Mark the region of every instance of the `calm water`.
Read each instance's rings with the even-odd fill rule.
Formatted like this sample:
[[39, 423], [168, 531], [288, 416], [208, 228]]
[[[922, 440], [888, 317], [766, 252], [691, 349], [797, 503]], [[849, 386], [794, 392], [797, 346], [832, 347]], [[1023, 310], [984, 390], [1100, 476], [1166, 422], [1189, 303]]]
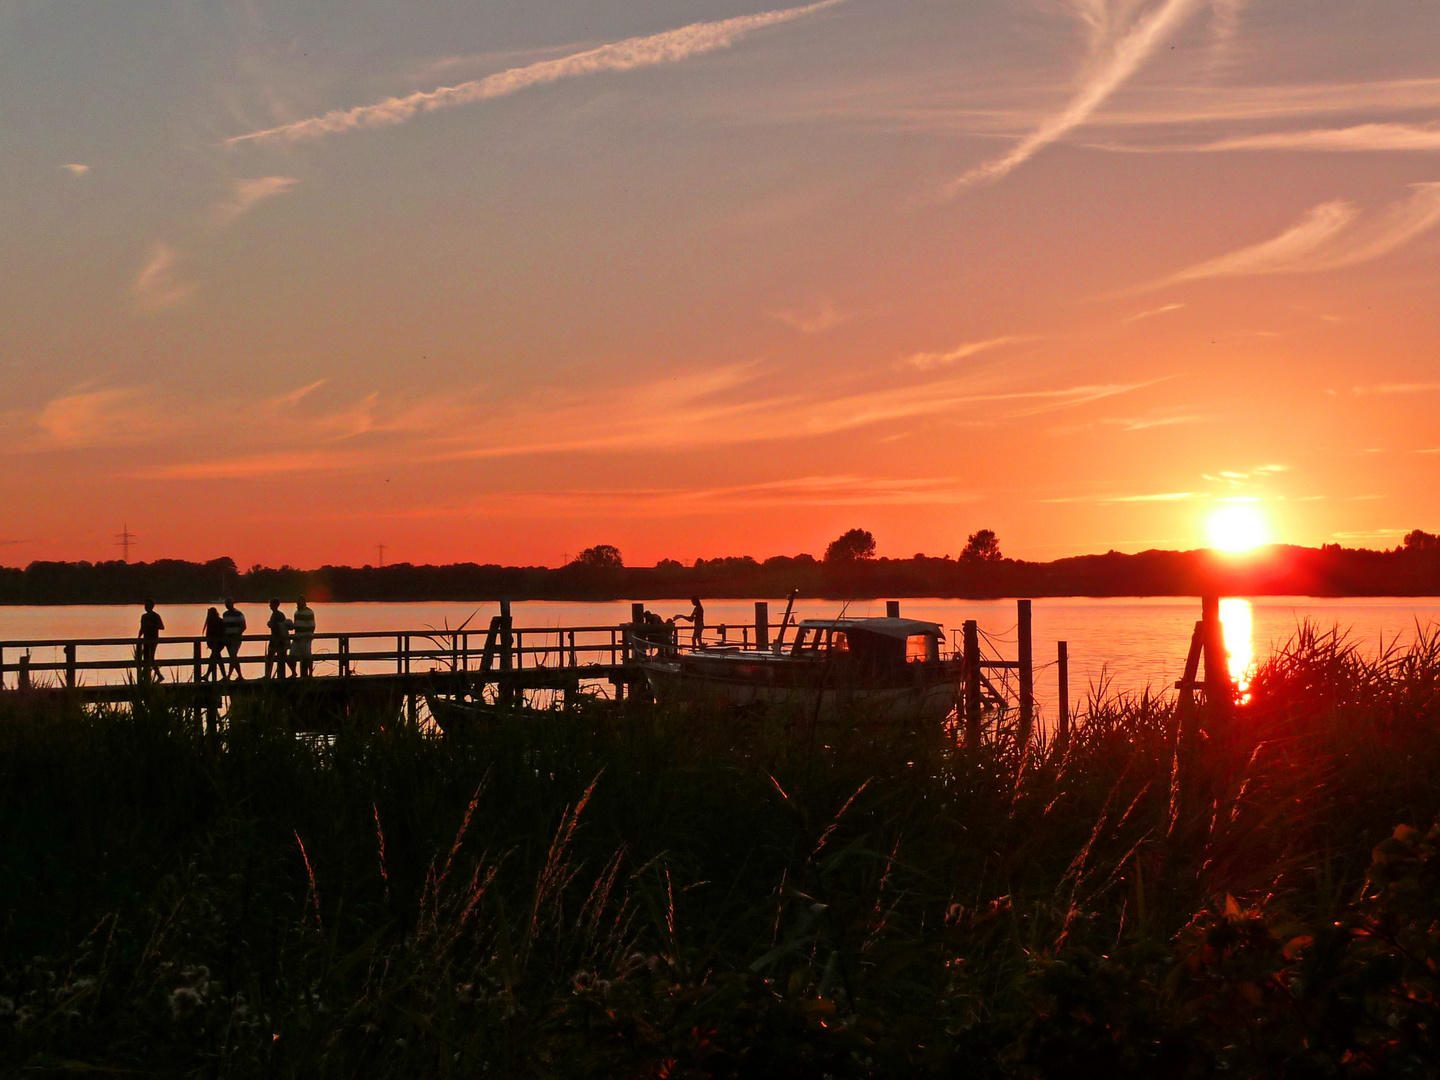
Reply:
[[[1170, 598], [1087, 599], [1037, 599], [1033, 609], [1037, 694], [1043, 713], [1055, 713], [1055, 642], [1065, 639], [1069, 645], [1072, 699], [1082, 698], [1090, 686], [1108, 676], [1116, 689], [1168, 688], [1181, 674], [1192, 628], [1200, 613], [1199, 601]], [[1374, 598], [1335, 600], [1292, 597], [1223, 600], [1222, 616], [1236, 677], [1307, 620], [1325, 629], [1338, 625], [1370, 651], [1413, 639], [1417, 629], [1440, 625], [1440, 601], [1428, 598]], [[427, 604], [336, 604], [318, 606], [319, 632], [390, 630], [424, 631], [458, 627], [469, 619], [469, 629], [483, 631], [499, 608], [494, 604], [431, 603]], [[0, 607], [0, 640], [133, 636], [137, 629], [139, 608], [111, 606]], [[942, 623], [958, 644], [958, 630], [966, 619], [978, 620], [986, 654], [1015, 658], [1015, 601], [976, 602], [914, 599], [902, 601], [903, 615]], [[516, 626], [539, 628], [584, 625], [615, 625], [629, 619], [629, 603], [516, 603], [512, 609]], [[884, 615], [884, 602], [801, 601], [796, 610], [799, 617]], [[714, 601], [705, 606], [710, 627], [728, 624], [732, 641], [739, 638], [739, 627], [753, 623], [752, 601]], [[159, 608], [170, 634], [199, 635], [204, 620], [205, 606], [173, 605]], [[651, 601], [646, 606], [665, 617], [690, 611], [685, 601]], [[245, 605], [251, 633], [263, 631], [266, 608]], [[32, 648], [34, 662], [61, 661], [58, 648]], [[779, 623], [785, 603], [771, 600], [771, 623]], [[6, 647], [3, 661], [13, 666], [18, 652]], [[332, 643], [317, 644], [317, 660], [333, 648]], [[189, 657], [188, 646], [171, 655]], [[14, 686], [14, 672], [6, 676], [6, 685]], [[246, 649], [261, 651], [257, 642]]]

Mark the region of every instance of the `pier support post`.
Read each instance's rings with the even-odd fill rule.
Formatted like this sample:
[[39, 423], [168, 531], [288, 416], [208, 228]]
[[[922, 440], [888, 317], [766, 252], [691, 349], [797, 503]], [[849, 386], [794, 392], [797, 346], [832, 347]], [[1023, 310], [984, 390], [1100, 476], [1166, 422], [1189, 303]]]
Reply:
[[1018, 738], [1022, 748], [1028, 747], [1034, 718], [1033, 628], [1032, 615], [1032, 600], [1020, 598], [1017, 602], [1017, 629], [1019, 676], [1019, 697]]
[[1219, 613], [1219, 596], [1207, 595], [1202, 598], [1202, 613], [1204, 668], [1204, 680], [1207, 706], [1212, 710], [1227, 709], [1233, 698], [1233, 690], [1228, 665], [1228, 653], [1224, 644], [1223, 630]]
[[512, 682], [503, 675], [513, 670], [514, 658], [513, 652], [514, 642], [511, 603], [508, 599], [501, 599], [500, 604], [500, 628], [499, 658], [502, 675], [499, 681], [499, 700], [503, 707], [514, 707], [515, 689]]
[[18, 659], [18, 677], [17, 688], [22, 691], [30, 690], [30, 655], [27, 653], [21, 655]]
[[73, 689], [76, 685], [76, 647], [74, 643], [67, 643], [64, 647], [66, 688]]
[[965, 742], [967, 746], [978, 746], [981, 734], [981, 700], [980, 696], [981, 676], [978, 625], [975, 620], [966, 620], [963, 625], [963, 652], [965, 681], [964, 702], [965, 724]]
[[1057, 641], [1058, 711], [1058, 724], [1057, 737], [1059, 744], [1063, 746], [1069, 737], [1070, 719], [1070, 707], [1068, 661], [1068, 641]]
[[756, 649], [760, 651], [768, 651], [770, 644], [768, 610], [768, 601], [755, 601], [755, 633]]

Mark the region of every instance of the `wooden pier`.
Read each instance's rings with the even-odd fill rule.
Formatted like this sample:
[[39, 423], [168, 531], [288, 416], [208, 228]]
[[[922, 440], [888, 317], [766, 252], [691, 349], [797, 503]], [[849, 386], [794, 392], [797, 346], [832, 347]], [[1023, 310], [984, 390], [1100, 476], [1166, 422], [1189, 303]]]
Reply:
[[[143, 671], [138, 638], [0, 640], [0, 692], [72, 697], [88, 704], [121, 704], [160, 695], [174, 704], [213, 715], [232, 701], [258, 696], [299, 699], [343, 708], [365, 699], [404, 707], [412, 718], [425, 695], [459, 698], [521, 704], [527, 692], [552, 691], [568, 704], [583, 687], [602, 688], [617, 700], [648, 692], [639, 658], [660, 648], [673, 652], [691, 648], [670, 631], [663, 643], [653, 635], [664, 628], [645, 623], [644, 604], [633, 604], [630, 622], [564, 627], [516, 626], [507, 602], [484, 630], [469, 628], [316, 633], [311, 639], [310, 675], [301, 675], [293, 652], [279, 665], [267, 654], [268, 634], [246, 634], [234, 658], [225, 648], [216, 660], [201, 636], [161, 636], [155, 658], [159, 680]], [[1017, 660], [982, 653], [981, 634], [974, 620], [955, 630], [954, 655], [963, 662], [957, 701], [967, 738], [979, 738], [983, 719], [1014, 709], [1018, 736], [1028, 740], [1036, 713], [1029, 600], [1018, 601]], [[771, 623], [768, 602], [756, 602], [754, 624], [708, 627], [705, 645], [764, 650], [772, 648], [772, 630], [783, 632], [790, 619], [790, 606], [780, 627]], [[1062, 694], [1068, 699], [1066, 648], [1062, 641], [1058, 656]], [[989, 677], [1017, 673], [1018, 694]], [[1068, 727], [1069, 700], [1059, 705], [1060, 735]], [[900, 603], [890, 600], [886, 615], [898, 618]]]

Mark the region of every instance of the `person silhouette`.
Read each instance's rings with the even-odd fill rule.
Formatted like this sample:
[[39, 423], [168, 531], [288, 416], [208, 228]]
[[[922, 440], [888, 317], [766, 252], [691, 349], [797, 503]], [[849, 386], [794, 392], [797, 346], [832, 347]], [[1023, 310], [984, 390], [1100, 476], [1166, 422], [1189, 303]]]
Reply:
[[286, 666], [288, 647], [289, 627], [287, 618], [279, 609], [280, 602], [278, 598], [272, 598], [269, 605], [271, 613], [267, 623], [269, 630], [269, 636], [265, 658], [264, 678], [269, 679], [272, 673], [272, 664], [276, 679], [284, 679], [286, 675]]
[[156, 661], [156, 654], [160, 632], [165, 628], [162, 617], [154, 610], [155, 601], [147, 599], [144, 603], [144, 612], [140, 618], [138, 638], [141, 654], [139, 676], [141, 681], [146, 681], [153, 677], [157, 681], [163, 681], [163, 676]]
[[223, 673], [227, 680], [233, 677], [242, 681], [244, 677], [238, 657], [247, 625], [245, 617], [236, 607], [233, 598], [226, 597], [225, 602], [225, 611], [221, 617], [223, 626], [225, 644], [229, 657], [229, 669]]
[[209, 653], [208, 666], [201, 681], [219, 681], [222, 664], [222, 655], [225, 643], [225, 631], [224, 620], [215, 606], [207, 610], [204, 626], [203, 634]]
[[314, 609], [308, 606], [305, 596], [299, 596], [292, 622], [293, 636], [290, 647], [291, 669], [293, 675], [296, 671], [297, 660], [300, 677], [309, 677], [313, 675], [312, 640], [315, 632], [316, 620]]
[[699, 648], [703, 643], [703, 638], [705, 627], [705, 612], [700, 599], [691, 597], [692, 611], [689, 615], [681, 614], [674, 616], [675, 621], [689, 621], [692, 625], [692, 646]]

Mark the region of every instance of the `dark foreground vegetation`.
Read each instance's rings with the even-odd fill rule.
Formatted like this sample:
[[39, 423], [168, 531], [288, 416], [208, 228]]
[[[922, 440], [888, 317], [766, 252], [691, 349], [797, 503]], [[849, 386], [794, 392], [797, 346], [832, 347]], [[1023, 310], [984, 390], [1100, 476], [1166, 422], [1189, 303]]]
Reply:
[[320, 602], [390, 601], [583, 600], [782, 597], [797, 589], [802, 596], [843, 599], [880, 597], [1163, 596], [1235, 595], [1396, 596], [1440, 595], [1440, 539], [1416, 529], [1403, 546], [1388, 551], [1277, 545], [1238, 558], [1203, 550], [1096, 554], [1039, 563], [1000, 557], [998, 548], [955, 559], [917, 555], [908, 559], [872, 558], [874, 539], [865, 550], [830, 551], [822, 561], [808, 555], [778, 556], [759, 562], [749, 557], [703, 559], [688, 567], [668, 559], [653, 567], [625, 567], [617, 550], [601, 544], [598, 557], [557, 568], [462, 564], [440, 565], [326, 566], [310, 570], [256, 566], [242, 572], [229, 557], [202, 563], [172, 560], [143, 563], [35, 562], [23, 569], [0, 567], [0, 604], [138, 604], [148, 597], [162, 603], [213, 603], [227, 595], [241, 602], [262, 603], [275, 596], [291, 601], [299, 594]]
[[861, 1077], [1347, 1077], [1440, 1075], [1440, 831], [1440, 642], [1368, 661], [1331, 636], [1306, 634], [1258, 673], [1251, 702], [1232, 714], [1183, 717], [1154, 697], [1105, 697], [1084, 710], [1070, 743], [1020, 752], [1004, 731], [971, 748], [944, 732], [671, 713], [652, 709], [516, 715], [459, 738], [431, 739], [406, 726], [357, 720], [330, 744], [291, 735], [291, 718], [257, 707], [213, 741], [159, 701], [130, 715], [35, 710], [8, 694], [0, 717], [0, 1072], [240, 1077]]

